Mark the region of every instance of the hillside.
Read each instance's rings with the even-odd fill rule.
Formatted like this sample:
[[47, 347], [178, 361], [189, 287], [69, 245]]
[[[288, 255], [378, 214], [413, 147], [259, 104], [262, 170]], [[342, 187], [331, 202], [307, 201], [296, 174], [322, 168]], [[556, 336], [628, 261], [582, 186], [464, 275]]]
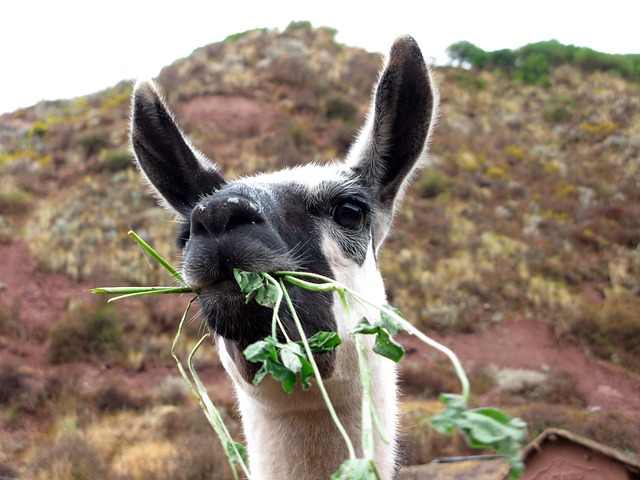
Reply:
[[[565, 427], [631, 454], [640, 455], [640, 101], [637, 85], [607, 73], [588, 73], [566, 65], [550, 72], [548, 85], [527, 85], [503, 72], [440, 67], [435, 70], [441, 94], [440, 121], [433, 138], [430, 163], [410, 190], [380, 260], [391, 302], [422, 329], [454, 348], [468, 368], [478, 401], [501, 406], [528, 420], [532, 437], [547, 426]], [[0, 477], [41, 478], [81, 478], [85, 468], [96, 478], [139, 479], [170, 478], [230, 478], [224, 459], [196, 404], [179, 379], [168, 350], [185, 302], [174, 299], [132, 301], [112, 307], [86, 293], [91, 286], [110, 284], [153, 285], [170, 281], [130, 240], [126, 231], [134, 229], [166, 257], [177, 261], [171, 217], [156, 205], [132, 165], [127, 143], [130, 80], [108, 90], [76, 99], [42, 103], [0, 117], [0, 404]], [[381, 61], [378, 55], [335, 43], [333, 30], [292, 23], [285, 31], [254, 30], [202, 48], [162, 70], [156, 80], [192, 143], [234, 176], [343, 155], [362, 122]], [[406, 463], [426, 462], [435, 456], [468, 453], [459, 440], [437, 436], [425, 422], [438, 408], [436, 394], [458, 388], [445, 360], [404, 338], [409, 355], [402, 365]], [[213, 397], [224, 405], [233, 430], [238, 430], [231, 391], [212, 348], [197, 361]], [[193, 321], [188, 332], [190, 344], [198, 338], [200, 319]]]

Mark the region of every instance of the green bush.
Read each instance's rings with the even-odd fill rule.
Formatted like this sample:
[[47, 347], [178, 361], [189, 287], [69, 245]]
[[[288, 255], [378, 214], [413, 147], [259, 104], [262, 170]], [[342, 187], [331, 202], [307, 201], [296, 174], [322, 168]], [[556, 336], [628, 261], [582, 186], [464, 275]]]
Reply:
[[14, 215], [22, 213], [25, 213], [30, 203], [31, 195], [27, 192], [21, 189], [14, 188], [0, 193], [0, 214]]
[[548, 62], [546, 56], [541, 53], [534, 53], [527, 56], [524, 60], [521, 69], [523, 82], [530, 84], [545, 85], [549, 84], [549, 75], [550, 67]]
[[122, 329], [119, 316], [115, 307], [111, 305], [99, 305], [91, 304], [69, 312], [54, 324], [49, 332], [50, 343], [47, 352], [47, 358], [51, 363], [56, 364], [97, 357], [103, 357], [114, 351], [119, 345], [122, 335]]
[[125, 169], [133, 165], [132, 160], [132, 155], [129, 151], [125, 150], [119, 150], [117, 151], [109, 151], [102, 157], [101, 162], [102, 166], [109, 170], [113, 172]]
[[573, 97], [566, 95], [558, 95], [551, 98], [546, 107], [544, 116], [547, 120], [560, 123], [565, 122], [571, 119], [577, 106], [577, 102]]
[[549, 82], [549, 73], [551, 69], [564, 65], [574, 65], [587, 72], [600, 71], [607, 71], [631, 81], [637, 82], [640, 78], [640, 54], [629, 54], [623, 55], [602, 53], [589, 48], [564, 45], [556, 40], [550, 40], [526, 45], [516, 50], [504, 49], [488, 52], [467, 41], [456, 42], [447, 48], [447, 52], [451, 60], [461, 66], [469, 66], [480, 69], [498, 69], [514, 73], [526, 83], [545, 85]]
[[357, 106], [353, 103], [341, 97], [336, 96], [328, 99], [325, 106], [325, 117], [329, 120], [339, 119], [348, 123], [354, 121], [358, 112]]
[[296, 147], [300, 147], [303, 145], [308, 144], [311, 140], [311, 133], [305, 124], [293, 121], [288, 124], [286, 131], [286, 135]]
[[109, 142], [106, 133], [94, 131], [90, 131], [83, 134], [78, 140], [78, 145], [84, 150], [86, 157], [89, 157], [96, 154], [100, 152], [100, 150], [107, 147]]
[[418, 190], [423, 198], [435, 198], [447, 190], [451, 186], [450, 183], [439, 170], [433, 169], [429, 169], [418, 181], [416, 186]]
[[486, 82], [480, 78], [475, 74], [465, 71], [461, 71], [454, 76], [455, 80], [466, 90], [473, 92], [484, 90], [486, 87]]

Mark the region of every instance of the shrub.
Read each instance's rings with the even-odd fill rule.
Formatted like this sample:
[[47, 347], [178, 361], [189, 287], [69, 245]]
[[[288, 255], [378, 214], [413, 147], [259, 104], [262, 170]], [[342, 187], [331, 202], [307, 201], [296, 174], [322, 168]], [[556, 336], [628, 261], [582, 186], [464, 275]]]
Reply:
[[457, 387], [456, 377], [452, 374], [450, 366], [441, 363], [425, 368], [424, 364], [420, 361], [411, 361], [407, 360], [400, 364], [401, 369], [400, 374], [401, 389], [403, 393], [416, 395], [422, 398], [437, 398], [441, 392], [454, 391]]
[[439, 170], [433, 169], [429, 169], [418, 181], [416, 187], [423, 198], [435, 198], [446, 191], [451, 186], [451, 182], [445, 178], [443, 174]]
[[293, 121], [287, 127], [286, 135], [292, 142], [296, 147], [299, 147], [306, 144], [310, 142], [312, 138], [311, 133], [307, 127], [303, 124]]
[[189, 392], [188, 386], [180, 376], [170, 376], [165, 378], [161, 385], [156, 390], [156, 401], [161, 404], [178, 405], [184, 402]]
[[98, 153], [102, 148], [106, 148], [108, 145], [108, 138], [106, 134], [102, 132], [93, 131], [89, 131], [82, 135], [78, 140], [78, 144], [84, 151], [87, 158]]
[[22, 375], [20, 374], [16, 365], [7, 363], [3, 363], [0, 369], [0, 403], [9, 403], [17, 400], [17, 396], [22, 392], [22, 381], [21, 379]]
[[7, 191], [0, 192], [0, 214], [15, 215], [27, 212], [30, 203], [31, 195], [27, 192], [18, 188], [14, 188]]
[[526, 156], [524, 151], [521, 148], [514, 145], [509, 145], [503, 149], [504, 152], [508, 159], [512, 162], [524, 160]]
[[177, 473], [174, 480], [209, 480], [213, 478], [224, 480], [231, 480], [233, 477], [230, 470], [227, 465], [227, 459], [222, 449], [217, 445], [210, 441], [211, 435], [210, 431], [199, 434], [191, 434], [185, 436], [178, 441], [174, 448], [181, 453], [176, 460], [176, 467]]
[[303, 21], [291, 21], [287, 26], [284, 33], [289, 32], [290, 32], [302, 30], [311, 30], [312, 28], [312, 24], [311, 22], [306, 20], [301, 20]]
[[48, 126], [45, 122], [41, 121], [35, 121], [31, 126], [28, 133], [29, 137], [37, 137], [41, 138], [45, 136], [48, 130]]
[[466, 90], [472, 92], [476, 92], [480, 91], [485, 90], [486, 86], [486, 82], [480, 78], [475, 74], [465, 71], [457, 72], [456, 73], [453, 78]]
[[354, 121], [358, 113], [358, 109], [356, 105], [348, 100], [338, 96], [332, 97], [327, 100], [325, 106], [325, 117], [329, 120], [339, 119], [348, 123]]
[[121, 410], [138, 410], [146, 406], [148, 402], [144, 398], [133, 396], [128, 389], [113, 384], [109, 384], [97, 391], [93, 396], [93, 402], [101, 412], [112, 413]]
[[101, 458], [81, 434], [77, 433], [65, 435], [48, 445], [40, 445], [35, 451], [35, 456], [24, 468], [22, 478], [28, 478], [32, 480], [90, 480], [110, 478], [108, 470]]
[[125, 169], [133, 165], [132, 160], [132, 156], [130, 152], [125, 150], [120, 150], [116, 151], [110, 151], [106, 153], [102, 156], [101, 161], [102, 166], [108, 170], [113, 172]]
[[98, 306], [90, 305], [68, 313], [54, 324], [49, 333], [50, 343], [47, 352], [47, 359], [52, 363], [56, 364], [94, 357], [101, 357], [116, 349], [122, 336], [122, 330], [117, 310], [111, 305], [104, 305]]
[[287, 85], [299, 89], [310, 88], [316, 80], [316, 76], [310, 68], [306, 61], [302, 58], [295, 56], [288, 56], [274, 60], [267, 74], [269, 80], [279, 84]]
[[546, 107], [544, 115], [547, 120], [560, 123], [566, 122], [572, 118], [574, 111], [577, 106], [577, 102], [573, 97], [566, 95], [558, 95], [551, 98]]
[[575, 375], [568, 372], [551, 372], [545, 382], [540, 385], [532, 393], [531, 397], [540, 400], [550, 403], [570, 405], [578, 407], [586, 407], [588, 402], [585, 392], [580, 389], [578, 379]]
[[9, 479], [18, 478], [18, 472], [12, 467], [8, 465], [1, 463], [0, 464], [0, 478], [5, 479]]
[[637, 319], [637, 314], [640, 302], [609, 301], [602, 308], [589, 308], [576, 315], [569, 326], [569, 335], [576, 339], [583, 348], [595, 356], [621, 365], [636, 372], [640, 372], [640, 331], [640, 324]]

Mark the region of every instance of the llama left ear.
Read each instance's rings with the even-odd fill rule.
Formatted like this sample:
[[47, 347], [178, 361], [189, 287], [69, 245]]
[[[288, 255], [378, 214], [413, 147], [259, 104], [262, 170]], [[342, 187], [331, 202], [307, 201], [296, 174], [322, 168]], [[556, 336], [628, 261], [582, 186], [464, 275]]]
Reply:
[[158, 195], [160, 202], [176, 211], [187, 218], [195, 204], [204, 196], [220, 188], [225, 182], [217, 167], [191, 146], [174, 120], [172, 114], [166, 106], [155, 86], [151, 81], [137, 81], [132, 96], [132, 109], [130, 138], [137, 162], [148, 181]]
[[389, 230], [396, 207], [414, 172], [426, 158], [428, 142], [436, 115], [438, 95], [428, 67], [415, 40], [408, 36], [402, 36], [394, 42], [375, 90], [367, 121], [347, 157], [347, 164], [360, 180], [372, 190], [376, 203], [374, 223], [374, 234], [376, 250], [383, 242]]

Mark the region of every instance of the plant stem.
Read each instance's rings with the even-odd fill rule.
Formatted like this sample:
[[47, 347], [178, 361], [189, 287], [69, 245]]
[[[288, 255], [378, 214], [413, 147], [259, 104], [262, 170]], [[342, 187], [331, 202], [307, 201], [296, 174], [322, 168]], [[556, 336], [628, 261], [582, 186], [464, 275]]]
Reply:
[[393, 318], [407, 332], [416, 336], [422, 341], [433, 348], [441, 352], [447, 356], [452, 364], [461, 384], [461, 394], [464, 400], [464, 405], [467, 406], [470, 393], [470, 384], [467, 376], [458, 357], [452, 350], [429, 337], [413, 326], [413, 325], [390, 309], [383, 306], [378, 305], [357, 293], [347, 288], [347, 292], [360, 301], [368, 304], [382, 311]]
[[193, 290], [187, 287], [101, 287], [90, 290], [90, 293], [99, 294], [114, 294], [119, 296], [111, 298], [107, 301], [109, 303], [124, 299], [146, 295], [159, 294], [171, 294], [194, 293]]
[[175, 269], [159, 254], [149, 245], [140, 237], [132, 230], [127, 233], [146, 251], [168, 271], [179, 281], [181, 285], [186, 285], [185, 281], [179, 272]]
[[[373, 422], [372, 415], [374, 408], [371, 396], [371, 378], [369, 364], [366, 350], [361, 335], [355, 335], [355, 343], [358, 356], [358, 364], [362, 391], [361, 408], [361, 433], [362, 451], [364, 458], [373, 461], [375, 454], [375, 449], [373, 431]], [[354, 325], [351, 310], [346, 295], [344, 291], [338, 291], [344, 309], [347, 316], [347, 323], [350, 327]]]
[[195, 371], [192, 364], [193, 355], [209, 334], [203, 336], [193, 349], [189, 356], [189, 367], [198, 387], [194, 387], [190, 377], [185, 370], [176, 352], [176, 348], [179, 340], [190, 309], [197, 297], [193, 297], [189, 302], [178, 326], [177, 332], [172, 343], [171, 349], [171, 353], [183, 378], [186, 382], [190, 390], [200, 405], [207, 419], [220, 440], [222, 445], [225, 450], [233, 476], [235, 480], [239, 479], [235, 464], [228, 452], [229, 445], [233, 445], [238, 462], [249, 480], [250, 476], [247, 468], [237, 450], [233, 441], [220, 416], [218, 411], [210, 400], [205, 389]]
[[196, 352], [206, 339], [210, 338], [210, 332], [201, 337], [197, 344], [193, 348], [188, 358], [188, 364], [190, 372], [196, 384], [197, 389], [203, 402], [206, 407], [206, 412], [210, 422], [222, 442], [225, 450], [232, 448], [235, 460], [241, 467], [248, 479], [250, 479], [250, 475], [247, 467], [244, 462], [240, 453], [218, 410], [211, 401], [205, 387], [195, 369], [193, 363], [193, 358]]
[[356, 459], [355, 449], [333, 406], [322, 380], [320, 372], [310, 347], [305, 333], [289, 295], [281, 279], [280, 283], [285, 300], [289, 308], [296, 326], [301, 338], [306, 354], [312, 366], [317, 383], [319, 389], [334, 423], [345, 442], [347, 447], [350, 459]]
[[282, 288], [280, 284], [276, 279], [271, 276], [267, 274], [262, 274], [263, 278], [273, 285], [278, 291], [278, 295], [277, 299], [273, 308], [272, 325], [272, 337], [277, 339], [277, 327], [279, 327], [283, 334], [287, 343], [291, 343], [291, 340], [288, 335], [283, 325], [279, 316], [279, 312], [281, 304], [283, 297], [283, 293]]
[[[462, 396], [464, 400], [464, 404], [467, 405], [470, 393], [470, 386], [468, 378], [457, 356], [452, 350], [427, 336], [393, 311], [370, 300], [346, 286], [327, 277], [313, 273], [293, 272], [284, 271], [282, 272], [275, 272], [274, 275], [282, 276], [285, 281], [294, 285], [313, 291], [342, 291], [347, 293], [355, 298], [362, 303], [367, 304], [385, 313], [390, 316], [407, 332], [416, 336], [423, 342], [446, 355], [453, 365], [461, 384]], [[296, 277], [303, 277], [312, 278], [325, 283], [315, 283], [302, 280]]]

